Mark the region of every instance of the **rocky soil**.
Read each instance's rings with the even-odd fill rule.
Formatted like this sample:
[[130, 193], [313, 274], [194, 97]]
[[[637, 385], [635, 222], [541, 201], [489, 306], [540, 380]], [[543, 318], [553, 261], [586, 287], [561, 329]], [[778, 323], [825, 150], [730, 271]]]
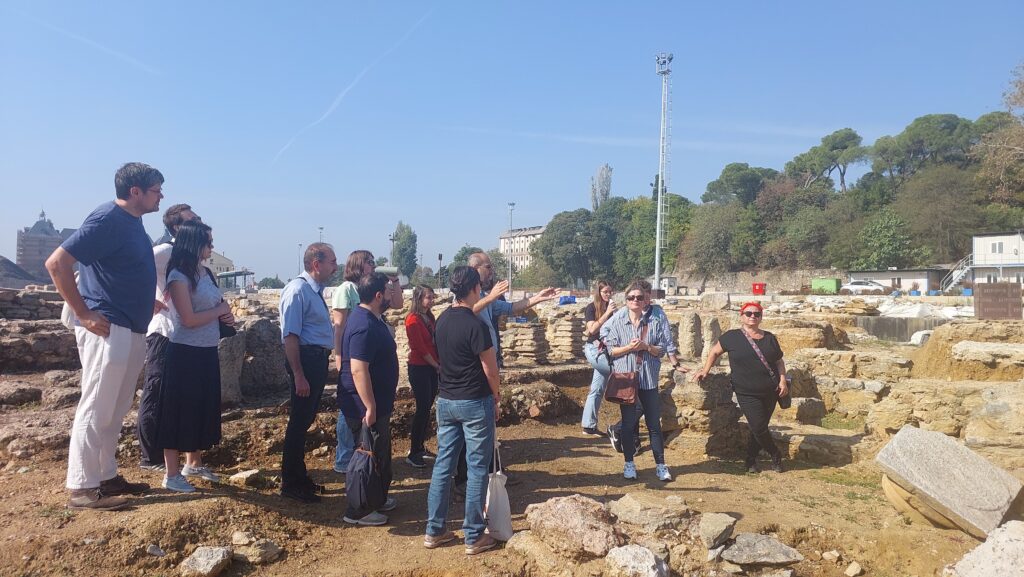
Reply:
[[[385, 528], [353, 528], [340, 521], [345, 503], [343, 477], [332, 472], [334, 412], [323, 411], [306, 439], [312, 476], [328, 486], [328, 494], [320, 505], [303, 505], [277, 497], [275, 487], [286, 415], [272, 396], [225, 413], [224, 442], [206, 458], [225, 478], [236, 472], [258, 470], [246, 484], [202, 484], [199, 493], [185, 496], [157, 489], [125, 511], [113, 513], [73, 512], [64, 509], [65, 435], [74, 403], [50, 390], [75, 390], [57, 375], [22, 374], [3, 377], [41, 393], [10, 392], [28, 402], [3, 405], [0, 430], [7, 430], [4, 444], [29, 438], [25, 450], [8, 446], [0, 465], [4, 499], [0, 507], [0, 575], [179, 575], [181, 563], [200, 547], [234, 547], [235, 557], [221, 575], [377, 575], [386, 576], [528, 575], [539, 569], [520, 548], [508, 547], [472, 558], [465, 555], [460, 544], [429, 551], [421, 547], [429, 470], [416, 470], [397, 459], [394, 492], [400, 505]], [[894, 511], [881, 492], [879, 470], [869, 461], [830, 466], [798, 458], [785, 473], [746, 474], [736, 460], [710, 458], [680, 442], [673, 442], [666, 455], [676, 479], [666, 484], [656, 480], [649, 450], [638, 456], [639, 480], [627, 481], [621, 477], [622, 461], [605, 439], [582, 435], [577, 420], [590, 378], [586, 369], [552, 370], [525, 378], [526, 371], [510, 371], [506, 409], [513, 414], [498, 431], [513, 482], [509, 489], [516, 531], [528, 530], [527, 508], [558, 496], [581, 495], [607, 505], [626, 496], [675, 497], [694, 514], [725, 513], [737, 519], [735, 533], [767, 534], [796, 549], [804, 560], [788, 567], [801, 577], [839, 577], [855, 562], [874, 576], [939, 575], [944, 565], [955, 562], [979, 543], [962, 532], [911, 525]], [[657, 543], [644, 543], [666, 553], [676, 574], [706, 575], [729, 566], [707, 561], [707, 546], [689, 536], [664, 537]], [[119, 458], [128, 479], [159, 485], [160, 477], [134, 467], [138, 457], [127, 421]], [[241, 531], [254, 543], [264, 539], [283, 549], [275, 559], [264, 562], [245, 545], [233, 544]], [[413, 401], [404, 397], [396, 422], [395, 456], [403, 456], [408, 446], [406, 417]], [[591, 575], [607, 574], [606, 566], [595, 562], [584, 566]], [[615, 407], [602, 407], [602, 424], [616, 420]], [[801, 423], [781, 420], [793, 437]], [[460, 529], [458, 504], [450, 528]], [[23, 433], [35, 429], [46, 432], [34, 437]]]

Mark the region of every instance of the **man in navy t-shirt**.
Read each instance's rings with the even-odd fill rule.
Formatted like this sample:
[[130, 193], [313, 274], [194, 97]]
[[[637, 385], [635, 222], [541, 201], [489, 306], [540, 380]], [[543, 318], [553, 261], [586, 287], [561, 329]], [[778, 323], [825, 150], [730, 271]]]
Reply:
[[[142, 163], [127, 163], [115, 173], [115, 201], [102, 204], [88, 216], [80, 228], [47, 258], [46, 266], [58, 291], [77, 318], [74, 328], [82, 366], [81, 395], [71, 433], [66, 484], [71, 493], [68, 508], [114, 511], [127, 505], [127, 500], [118, 495], [143, 493], [149, 485], [128, 482], [117, 472], [116, 449], [123, 419], [131, 407], [145, 352], [145, 335], [155, 307], [163, 305], [155, 301], [156, 271], [151, 243], [142, 223], [142, 215], [159, 210], [164, 178], [158, 170]], [[73, 266], [80, 263], [80, 277], [76, 285]]]
[[338, 400], [347, 424], [357, 442], [363, 423], [370, 428], [374, 454], [384, 486], [386, 502], [378, 511], [359, 510], [350, 504], [343, 519], [347, 523], [359, 525], [383, 525], [388, 519], [380, 511], [391, 511], [396, 505], [395, 499], [386, 496], [392, 479], [390, 429], [390, 419], [394, 404], [399, 375], [399, 369], [396, 342], [381, 317], [385, 308], [384, 295], [389, 278], [384, 274], [375, 272], [361, 277], [357, 288], [361, 305], [352, 310], [346, 322], [342, 342], [342, 364]]

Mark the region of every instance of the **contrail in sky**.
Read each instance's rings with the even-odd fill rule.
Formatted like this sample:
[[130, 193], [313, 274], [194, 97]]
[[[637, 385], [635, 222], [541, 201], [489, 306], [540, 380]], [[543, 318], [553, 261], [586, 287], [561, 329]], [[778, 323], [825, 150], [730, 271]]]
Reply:
[[161, 75], [160, 71], [130, 56], [110, 48], [91, 39], [55, 26], [32, 16], [19, 10], [11, 8], [10, 10], [46, 29], [59, 34], [65, 37], [88, 45], [98, 50], [134, 66], [150, 74], [157, 76]]
[[431, 8], [391, 47], [373, 60], [361, 71], [356, 76], [351, 83], [340, 92], [325, 112], [320, 117], [297, 132], [277, 153], [271, 163], [271, 167], [275, 164], [284, 152], [288, 150], [292, 145], [302, 134], [326, 120], [340, 104], [348, 93], [360, 82], [362, 78], [384, 59], [403, 45], [430, 15], [435, 8]]

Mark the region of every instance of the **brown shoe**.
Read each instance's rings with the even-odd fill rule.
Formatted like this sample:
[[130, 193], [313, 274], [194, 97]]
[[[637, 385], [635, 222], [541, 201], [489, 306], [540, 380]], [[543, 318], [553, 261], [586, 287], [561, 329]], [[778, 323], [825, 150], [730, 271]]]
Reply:
[[498, 542], [488, 534], [483, 534], [477, 541], [472, 544], [467, 544], [465, 551], [467, 555], [476, 555], [492, 548], [496, 546]]
[[438, 536], [434, 536], [427, 534], [425, 535], [423, 544], [426, 549], [433, 549], [450, 542], [456, 538], [455, 533], [448, 531]]
[[129, 504], [128, 500], [122, 497], [104, 495], [102, 491], [98, 489], [81, 489], [79, 490], [71, 490], [71, 496], [68, 501], [67, 508], [71, 509], [105, 511], [111, 511], [120, 510]]
[[148, 491], [150, 487], [147, 483], [131, 483], [125, 480], [122, 475], [118, 475], [113, 478], [100, 483], [100, 489], [104, 495], [116, 496], [117, 495], [141, 495]]

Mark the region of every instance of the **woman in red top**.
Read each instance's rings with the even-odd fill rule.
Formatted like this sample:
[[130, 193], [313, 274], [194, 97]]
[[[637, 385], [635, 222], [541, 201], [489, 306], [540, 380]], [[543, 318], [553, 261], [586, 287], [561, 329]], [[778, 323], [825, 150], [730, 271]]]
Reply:
[[414, 287], [410, 313], [404, 321], [409, 343], [408, 370], [409, 380], [415, 396], [416, 410], [411, 427], [411, 441], [410, 452], [405, 461], [410, 465], [417, 468], [427, 467], [423, 459], [427, 454], [424, 444], [427, 437], [432, 406], [438, 391], [438, 372], [440, 367], [434, 339], [435, 318], [431, 310], [435, 296], [432, 288], [424, 285]]

